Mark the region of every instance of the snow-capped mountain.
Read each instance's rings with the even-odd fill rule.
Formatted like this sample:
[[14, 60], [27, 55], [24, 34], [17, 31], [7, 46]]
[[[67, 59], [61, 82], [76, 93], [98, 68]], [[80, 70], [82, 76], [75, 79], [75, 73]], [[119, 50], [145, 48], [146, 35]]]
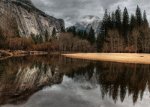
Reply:
[[86, 30], [88, 32], [92, 26], [93, 30], [94, 29], [96, 36], [100, 31], [101, 23], [101, 19], [99, 17], [90, 15], [88, 15], [83, 17], [77, 22], [76, 23], [74, 26], [76, 29], [76, 31], [82, 30]]
[[97, 27], [100, 21], [100, 18], [96, 16], [88, 15], [89, 16], [85, 16], [80, 19], [75, 25], [78, 29], [78, 27], [81, 28], [85, 29], [89, 26], [92, 25], [93, 28], [95, 26], [96, 27], [95, 23], [96, 25], [97, 23]]

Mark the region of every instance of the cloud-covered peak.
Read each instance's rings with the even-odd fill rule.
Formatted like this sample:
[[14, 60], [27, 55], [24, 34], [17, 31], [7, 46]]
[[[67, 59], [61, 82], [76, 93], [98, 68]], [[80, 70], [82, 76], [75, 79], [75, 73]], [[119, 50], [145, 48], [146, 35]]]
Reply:
[[62, 18], [65, 20], [66, 24], [66, 26], [70, 26], [75, 24], [75, 22], [79, 21], [81, 18], [82, 17], [86, 15], [92, 15], [100, 17], [102, 19], [104, 12], [105, 9], [107, 9], [110, 11], [114, 11], [119, 5], [122, 10], [123, 10], [124, 7], [127, 7], [130, 12], [131, 13], [135, 13], [136, 6], [138, 5], [143, 9], [141, 10], [146, 10], [147, 12], [148, 19], [150, 19], [150, 0], [32, 0], [32, 1], [35, 5], [36, 6], [42, 10], [50, 15], [51, 15], [58, 18]]
[[89, 15], [85, 15], [87, 16], [84, 16], [80, 18], [79, 19], [76, 23], [76, 25], [81, 24], [79, 25], [86, 26], [95, 22], [99, 22], [100, 20], [101, 19], [97, 16]]

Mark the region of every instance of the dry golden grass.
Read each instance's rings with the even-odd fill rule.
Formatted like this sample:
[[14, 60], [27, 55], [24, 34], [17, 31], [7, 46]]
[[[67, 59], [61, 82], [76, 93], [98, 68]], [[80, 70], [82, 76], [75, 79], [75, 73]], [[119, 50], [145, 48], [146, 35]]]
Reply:
[[145, 64], [150, 64], [150, 54], [145, 54], [129, 53], [77, 53], [75, 54], [63, 54], [63, 56], [71, 58], [84, 59], [91, 60], [104, 61], [117, 62], [126, 63], [130, 63]]

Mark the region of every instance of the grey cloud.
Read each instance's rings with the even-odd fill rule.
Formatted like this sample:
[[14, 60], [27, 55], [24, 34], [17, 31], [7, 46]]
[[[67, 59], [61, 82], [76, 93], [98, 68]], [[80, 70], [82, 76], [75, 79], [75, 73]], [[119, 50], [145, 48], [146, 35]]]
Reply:
[[[32, 1], [35, 5], [37, 7], [50, 15], [51, 15], [58, 18], [63, 18], [65, 21], [67, 26], [68, 26], [75, 23], [79, 18], [84, 16], [87, 15], [95, 15], [100, 17], [101, 19], [106, 8], [110, 10], [110, 11], [116, 9], [118, 5], [122, 8], [122, 7], [126, 7], [125, 6], [129, 8], [129, 11], [133, 12], [135, 10], [136, 6], [136, 5], [140, 5], [141, 8], [145, 10], [150, 10], [150, 4], [149, 6], [150, 0], [32, 0]], [[149, 11], [147, 11], [148, 15], [149, 18]]]

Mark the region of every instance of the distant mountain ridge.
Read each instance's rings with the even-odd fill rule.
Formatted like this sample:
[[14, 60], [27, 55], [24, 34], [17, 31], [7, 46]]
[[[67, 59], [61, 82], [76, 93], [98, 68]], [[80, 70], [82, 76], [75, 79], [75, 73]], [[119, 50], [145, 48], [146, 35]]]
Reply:
[[83, 17], [77, 22], [76, 23], [74, 26], [76, 29], [76, 31], [85, 30], [86, 30], [88, 33], [91, 28], [92, 27], [94, 29], [95, 33], [95, 35], [99, 34], [101, 25], [101, 19], [99, 17], [90, 15], [88, 15]]

